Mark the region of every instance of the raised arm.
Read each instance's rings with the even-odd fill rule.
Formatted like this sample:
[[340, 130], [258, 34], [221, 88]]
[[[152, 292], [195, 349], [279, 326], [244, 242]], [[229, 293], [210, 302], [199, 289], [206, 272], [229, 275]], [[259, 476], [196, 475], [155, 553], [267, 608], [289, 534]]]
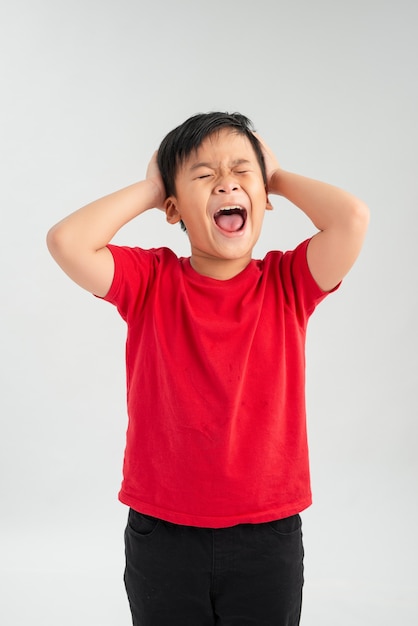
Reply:
[[154, 155], [148, 167], [146, 179], [95, 201], [85, 206], [68, 216], [51, 228], [47, 235], [47, 243], [50, 253], [63, 270], [78, 284], [85, 289], [99, 296], [105, 296], [112, 282], [114, 271], [113, 257], [106, 246], [121, 227], [150, 208], [163, 208], [165, 193]]
[[310, 241], [307, 253], [308, 264], [315, 280], [324, 291], [330, 290], [338, 284], [351, 268], [360, 252], [367, 229], [369, 218], [369, 208], [360, 200], [349, 193], [331, 185], [282, 170], [273, 154], [263, 141], [258, 137], [262, 144], [267, 168], [269, 193], [281, 195], [298, 207], [307, 215], [319, 231]]

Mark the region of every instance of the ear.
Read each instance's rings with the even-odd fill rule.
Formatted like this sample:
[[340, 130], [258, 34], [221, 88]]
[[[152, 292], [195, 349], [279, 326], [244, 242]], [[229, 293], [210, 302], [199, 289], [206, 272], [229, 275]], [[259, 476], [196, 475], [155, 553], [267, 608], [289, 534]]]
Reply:
[[273, 210], [273, 206], [270, 201], [268, 195], [266, 195], [266, 210]]
[[181, 216], [178, 210], [176, 198], [173, 196], [169, 196], [164, 203], [164, 207], [166, 214], [166, 218], [167, 222], [171, 224], [175, 224], [181, 221]]

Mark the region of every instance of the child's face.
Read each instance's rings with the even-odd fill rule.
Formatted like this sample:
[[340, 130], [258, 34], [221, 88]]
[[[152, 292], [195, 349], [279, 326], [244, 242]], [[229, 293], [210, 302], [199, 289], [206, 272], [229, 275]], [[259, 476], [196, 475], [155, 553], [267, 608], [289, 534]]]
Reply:
[[176, 177], [176, 194], [166, 200], [167, 220], [172, 223], [183, 220], [191, 243], [192, 255], [191, 264], [197, 271], [218, 278], [227, 278], [241, 271], [250, 261], [253, 248], [259, 237], [265, 210], [269, 205], [265, 186], [260, 166], [251, 144], [245, 136], [228, 129], [224, 129], [205, 140], [197, 151], [188, 158], [179, 170]]

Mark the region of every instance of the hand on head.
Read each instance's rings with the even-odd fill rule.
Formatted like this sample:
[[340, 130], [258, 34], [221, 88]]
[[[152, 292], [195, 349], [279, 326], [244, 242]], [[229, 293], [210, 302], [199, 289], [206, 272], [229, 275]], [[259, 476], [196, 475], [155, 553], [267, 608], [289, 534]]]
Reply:
[[158, 166], [157, 159], [157, 151], [155, 151], [148, 165], [146, 173], [146, 179], [150, 181], [155, 185], [156, 191], [156, 196], [155, 207], [165, 212], [165, 207], [166, 193], [162, 177]]
[[263, 154], [265, 162], [268, 187], [267, 191], [271, 191], [270, 186], [270, 182], [273, 174], [276, 170], [280, 169], [280, 165], [276, 157], [273, 152], [257, 132], [253, 134], [258, 140], [262, 149]]

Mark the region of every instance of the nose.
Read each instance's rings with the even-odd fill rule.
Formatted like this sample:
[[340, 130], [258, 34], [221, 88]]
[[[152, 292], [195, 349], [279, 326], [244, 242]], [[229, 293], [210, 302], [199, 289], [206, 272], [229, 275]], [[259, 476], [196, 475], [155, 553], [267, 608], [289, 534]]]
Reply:
[[233, 192], [238, 190], [240, 187], [236, 180], [233, 179], [233, 177], [225, 177], [216, 185], [214, 190], [216, 194], [229, 194]]

